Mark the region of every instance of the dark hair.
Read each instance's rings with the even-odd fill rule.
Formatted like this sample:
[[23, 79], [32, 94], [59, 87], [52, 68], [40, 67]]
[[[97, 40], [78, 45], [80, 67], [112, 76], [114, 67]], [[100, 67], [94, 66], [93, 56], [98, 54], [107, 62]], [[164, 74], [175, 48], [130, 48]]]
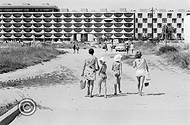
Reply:
[[137, 51], [135, 55], [135, 58], [141, 58], [142, 54], [141, 51]]
[[92, 48], [89, 49], [89, 54], [93, 55], [94, 53], [94, 49]]

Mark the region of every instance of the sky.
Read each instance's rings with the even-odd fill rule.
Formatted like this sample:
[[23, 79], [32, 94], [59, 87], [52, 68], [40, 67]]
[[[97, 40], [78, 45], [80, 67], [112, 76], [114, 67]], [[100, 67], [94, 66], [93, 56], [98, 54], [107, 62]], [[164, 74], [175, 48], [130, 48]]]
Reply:
[[109, 10], [119, 10], [119, 8], [136, 9], [148, 9], [152, 7], [159, 9], [190, 9], [190, 0], [0, 0], [0, 5], [2, 5], [4, 3], [10, 3], [13, 5], [20, 5], [23, 3], [29, 3], [32, 5], [40, 5], [43, 3], [48, 3], [51, 5], [55, 5], [59, 7], [60, 8], [67, 8], [70, 10], [79, 10], [82, 8], [86, 8], [89, 10], [99, 10], [102, 8], [106, 8]]

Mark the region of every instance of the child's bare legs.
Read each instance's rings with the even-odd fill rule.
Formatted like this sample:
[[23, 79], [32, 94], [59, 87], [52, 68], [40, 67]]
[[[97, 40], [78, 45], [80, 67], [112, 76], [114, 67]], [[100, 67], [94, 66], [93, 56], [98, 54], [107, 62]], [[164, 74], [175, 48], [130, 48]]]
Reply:
[[99, 88], [99, 92], [98, 96], [101, 96], [101, 84], [104, 83], [105, 92], [104, 96], [106, 99], [107, 95], [107, 90], [106, 83], [106, 79], [100, 79], [98, 86]]
[[140, 78], [141, 77], [137, 76], [138, 86], [137, 84], [138, 90], [139, 94], [140, 92]]
[[141, 84], [140, 88], [141, 94], [142, 97], [143, 86], [144, 80], [145, 80], [145, 76], [141, 76], [140, 82]]
[[120, 80], [121, 82], [121, 77], [117, 77], [117, 80], [119, 93], [121, 93], [121, 87]]
[[104, 97], [107, 98], [107, 88], [106, 83], [106, 79], [102, 82], [104, 82], [105, 92]]
[[137, 77], [138, 83], [138, 90], [140, 95], [142, 96], [143, 85], [145, 77], [143, 76], [139, 76]]
[[89, 80], [90, 82], [90, 87], [91, 85], [90, 92], [90, 97], [93, 97], [92, 93], [93, 91], [94, 84], [94, 80]]
[[117, 95], [117, 86], [118, 78], [115, 76], [114, 75], [115, 80], [114, 87], [114, 95]]
[[90, 80], [87, 80], [87, 95], [85, 96], [90, 96]]
[[99, 95], [98, 96], [102, 95], [101, 94], [101, 85], [103, 81], [103, 79], [101, 78], [98, 85], [99, 91]]

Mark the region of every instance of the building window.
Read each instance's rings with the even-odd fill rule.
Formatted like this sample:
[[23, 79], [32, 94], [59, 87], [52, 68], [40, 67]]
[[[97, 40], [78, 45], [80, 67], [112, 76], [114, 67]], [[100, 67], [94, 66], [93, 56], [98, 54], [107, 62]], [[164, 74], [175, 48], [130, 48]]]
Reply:
[[160, 39], [162, 37], [162, 33], [158, 33], [157, 35]]
[[148, 37], [151, 38], [152, 36], [152, 34], [150, 33], [148, 33]]
[[179, 22], [177, 25], [177, 28], [181, 28], [181, 24]]
[[168, 13], [167, 16], [167, 18], [172, 18], [172, 14], [170, 13]]
[[176, 23], [176, 19], [172, 19], [172, 23]]
[[181, 18], [182, 16], [182, 14], [181, 13], [177, 13], [177, 18]]
[[181, 34], [177, 34], [177, 39], [181, 39]]
[[91, 22], [93, 20], [89, 18], [85, 18], [84, 21], [87, 22]]
[[24, 12], [30, 12], [30, 10], [28, 9], [24, 9]]
[[145, 28], [143, 28], [143, 33], [147, 33], [147, 29]]
[[142, 34], [140, 33], [138, 33], [138, 38], [142, 38]]
[[138, 23], [138, 18], [136, 18], [136, 23]]
[[148, 18], [152, 18], [152, 13], [148, 13]]
[[157, 19], [155, 17], [153, 20], [153, 23], [157, 23]]
[[162, 18], [162, 13], [158, 13], [157, 16], [158, 18]]
[[157, 26], [158, 28], [162, 28], [162, 23], [158, 23]]
[[147, 23], [147, 18], [143, 18], [143, 23]]
[[136, 28], [136, 33], [138, 33], [138, 28]]
[[182, 23], [184, 23], [184, 18], [182, 18]]
[[142, 23], [138, 23], [138, 28], [142, 28]]
[[167, 18], [162, 18], [162, 23], [167, 23]]
[[150, 23], [148, 23], [148, 28], [152, 28], [152, 24]]
[[155, 27], [153, 30], [153, 33], [157, 33], [157, 29]]
[[4, 12], [12, 12], [14, 10], [10, 9], [3, 9]]
[[138, 13], [138, 18], [142, 18], [142, 13]]
[[166, 24], [169, 26], [172, 26], [172, 24], [170, 23]]

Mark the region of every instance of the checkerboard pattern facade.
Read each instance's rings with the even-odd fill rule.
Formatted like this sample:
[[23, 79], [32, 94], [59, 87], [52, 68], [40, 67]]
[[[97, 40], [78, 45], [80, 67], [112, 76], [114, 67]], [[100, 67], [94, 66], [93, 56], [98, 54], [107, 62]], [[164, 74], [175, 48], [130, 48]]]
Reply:
[[189, 14], [189, 11], [187, 11], [183, 9], [173, 10], [169, 10], [163, 9], [157, 10], [152, 14], [153, 13], [149, 10], [144, 9], [137, 12], [136, 13], [136, 35], [134, 36], [140, 37], [145, 35], [151, 37], [153, 31], [153, 37], [157, 37], [162, 34], [162, 27], [165, 25], [169, 25], [175, 28], [176, 29], [175, 38], [180, 39], [182, 39], [184, 35], [184, 17]]

